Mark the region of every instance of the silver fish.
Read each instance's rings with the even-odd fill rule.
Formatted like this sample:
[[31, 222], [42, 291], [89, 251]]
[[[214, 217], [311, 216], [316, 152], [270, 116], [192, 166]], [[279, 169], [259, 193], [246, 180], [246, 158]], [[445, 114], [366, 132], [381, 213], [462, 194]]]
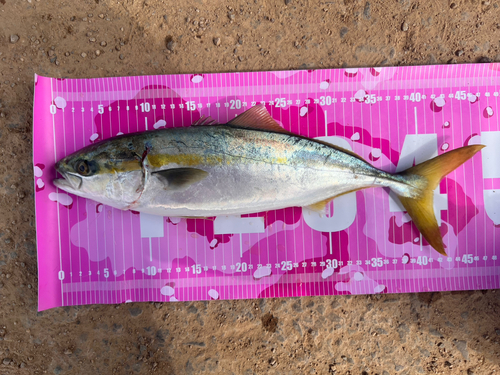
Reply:
[[71, 193], [123, 210], [133, 210], [162, 216], [203, 217], [252, 213], [295, 206], [322, 210], [330, 200], [340, 195], [371, 187], [388, 187], [397, 194], [405, 208], [427, 241], [441, 254], [446, 254], [433, 209], [433, 192], [442, 178], [470, 158], [484, 146], [479, 145], [463, 147], [449, 152], [397, 174], [391, 174], [375, 168], [355, 154], [333, 145], [287, 132], [273, 120], [263, 104], [250, 109], [224, 125], [207, 125], [208, 120], [201, 120], [196, 126], [157, 130], [115, 137], [84, 148], [58, 161], [56, 168], [63, 178], [53, 180], [57, 187]]

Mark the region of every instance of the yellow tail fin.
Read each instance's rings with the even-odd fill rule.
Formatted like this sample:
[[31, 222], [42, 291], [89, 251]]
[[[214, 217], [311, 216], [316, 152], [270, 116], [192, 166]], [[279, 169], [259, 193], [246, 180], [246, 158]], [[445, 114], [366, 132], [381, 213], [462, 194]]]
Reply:
[[473, 156], [485, 146], [481, 145], [472, 145], [453, 150], [401, 172], [400, 175], [417, 175], [423, 177], [427, 181], [427, 185], [423, 187], [421, 194], [415, 198], [402, 196], [398, 195], [401, 202], [418, 229], [429, 244], [441, 254], [446, 255], [442, 239], [437, 221], [435, 217], [433, 206], [433, 193], [444, 176], [450, 173]]

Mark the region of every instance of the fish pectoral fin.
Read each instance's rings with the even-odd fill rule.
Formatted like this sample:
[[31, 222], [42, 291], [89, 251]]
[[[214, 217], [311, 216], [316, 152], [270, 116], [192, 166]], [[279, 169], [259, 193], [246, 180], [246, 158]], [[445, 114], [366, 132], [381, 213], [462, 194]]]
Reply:
[[177, 190], [181, 190], [193, 184], [202, 180], [208, 176], [208, 172], [195, 168], [175, 168], [154, 172], [152, 173], [161, 179], [167, 185], [168, 189]]
[[244, 112], [240, 115], [228, 122], [227, 125], [252, 129], [263, 130], [282, 133], [291, 134], [279, 125], [271, 116], [263, 104], [259, 104]]

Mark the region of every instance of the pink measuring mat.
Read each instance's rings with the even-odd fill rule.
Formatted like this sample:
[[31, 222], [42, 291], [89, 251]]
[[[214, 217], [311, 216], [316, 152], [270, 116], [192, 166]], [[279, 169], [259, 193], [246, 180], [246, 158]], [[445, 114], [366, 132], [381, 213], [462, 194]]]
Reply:
[[[139, 301], [185, 301], [215, 299], [237, 299], [316, 295], [389, 293], [500, 288], [500, 138], [500, 64], [434, 66], [127, 77], [88, 79], [56, 79], [36, 76], [34, 99], [34, 164], [40, 310], [61, 306]], [[482, 143], [487, 146], [471, 160], [445, 178], [435, 192], [435, 208], [448, 256], [441, 256], [424, 241], [406, 214], [385, 188], [371, 189], [340, 197], [330, 204], [328, 213], [323, 215], [297, 207], [237, 217], [219, 217], [208, 220], [169, 218], [122, 211], [57, 190], [51, 181], [56, 177], [54, 165], [61, 158], [87, 145], [119, 134], [168, 127], [188, 126], [205, 114], [223, 124], [257, 103], [264, 103], [272, 116], [286, 129], [305, 136], [320, 138], [352, 150], [377, 167], [392, 172], [400, 171], [434, 156], [465, 145]]]

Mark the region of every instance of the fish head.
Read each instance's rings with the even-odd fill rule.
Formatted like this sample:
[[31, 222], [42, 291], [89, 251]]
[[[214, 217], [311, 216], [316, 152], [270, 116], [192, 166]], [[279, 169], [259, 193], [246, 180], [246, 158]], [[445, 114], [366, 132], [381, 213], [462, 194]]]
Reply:
[[55, 168], [62, 177], [53, 181], [55, 186], [67, 192], [105, 204], [120, 209], [126, 209], [141, 196], [143, 180], [141, 162], [137, 155], [127, 149], [121, 150], [116, 147], [93, 145], [66, 157], [56, 163]]

